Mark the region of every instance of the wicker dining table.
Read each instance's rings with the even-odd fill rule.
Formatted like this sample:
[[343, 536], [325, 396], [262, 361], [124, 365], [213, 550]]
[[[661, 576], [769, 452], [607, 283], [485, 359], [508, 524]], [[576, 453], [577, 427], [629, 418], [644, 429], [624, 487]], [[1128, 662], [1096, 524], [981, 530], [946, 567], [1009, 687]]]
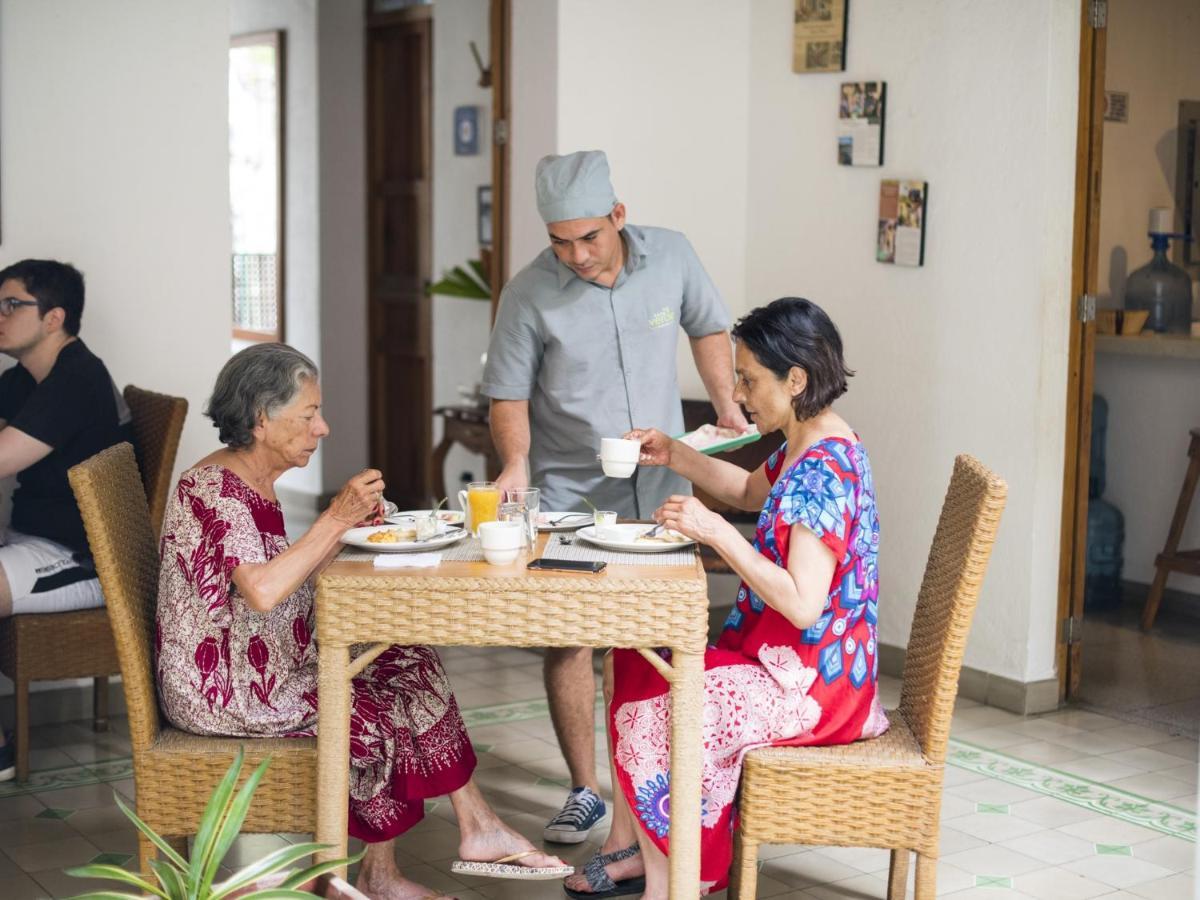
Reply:
[[[316, 842], [332, 845], [318, 859], [345, 857], [347, 844], [351, 679], [389, 645], [533, 647], [621, 647], [638, 649], [669, 681], [672, 710], [670, 808], [671, 818], [670, 897], [691, 899], [699, 896], [701, 717], [703, 702], [703, 655], [707, 637], [708, 605], [706, 579], [698, 557], [688, 566], [609, 565], [601, 574], [526, 570], [528, 559], [541, 555], [547, 536], [542, 534], [536, 548], [508, 566], [493, 566], [481, 561], [446, 561], [428, 568], [377, 569], [370, 562], [334, 560], [317, 579], [316, 632], [320, 642], [318, 699], [321, 725], [318, 731], [318, 785]], [[372, 647], [351, 660], [351, 646], [365, 643]], [[670, 648], [669, 663], [652, 648]]]

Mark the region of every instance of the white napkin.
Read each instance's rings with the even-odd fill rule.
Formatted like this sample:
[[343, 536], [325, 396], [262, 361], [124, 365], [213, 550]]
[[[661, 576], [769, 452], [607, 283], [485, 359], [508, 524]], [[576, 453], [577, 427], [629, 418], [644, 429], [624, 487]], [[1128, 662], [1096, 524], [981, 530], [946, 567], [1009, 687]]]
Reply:
[[383, 569], [435, 567], [441, 562], [441, 553], [433, 552], [425, 552], [421, 553], [386, 553], [375, 555], [373, 567]]

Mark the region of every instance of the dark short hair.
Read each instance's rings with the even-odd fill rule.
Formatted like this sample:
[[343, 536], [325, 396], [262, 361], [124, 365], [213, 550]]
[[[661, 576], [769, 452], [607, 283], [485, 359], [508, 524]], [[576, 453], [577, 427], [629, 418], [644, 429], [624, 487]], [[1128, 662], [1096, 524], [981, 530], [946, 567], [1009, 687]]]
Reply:
[[20, 280], [24, 286], [24, 290], [38, 301], [39, 316], [43, 317], [53, 308], [62, 308], [64, 312], [63, 330], [72, 336], [78, 335], [83, 311], [85, 289], [83, 275], [70, 264], [52, 260], [26, 259], [0, 270], [0, 283], [10, 279]]
[[317, 379], [318, 368], [306, 355], [283, 343], [261, 343], [245, 348], [229, 359], [218, 375], [212, 395], [204, 412], [218, 429], [221, 442], [235, 449], [251, 446], [254, 442], [253, 432], [260, 414], [270, 418], [294, 399], [306, 379]]
[[855, 373], [845, 366], [840, 335], [830, 318], [817, 304], [802, 298], [784, 297], [751, 311], [737, 322], [731, 332], [734, 339], [744, 344], [761, 364], [783, 380], [794, 366], [803, 369], [808, 377], [805, 391], [792, 400], [795, 417], [800, 421], [814, 417], [847, 391], [847, 379]]

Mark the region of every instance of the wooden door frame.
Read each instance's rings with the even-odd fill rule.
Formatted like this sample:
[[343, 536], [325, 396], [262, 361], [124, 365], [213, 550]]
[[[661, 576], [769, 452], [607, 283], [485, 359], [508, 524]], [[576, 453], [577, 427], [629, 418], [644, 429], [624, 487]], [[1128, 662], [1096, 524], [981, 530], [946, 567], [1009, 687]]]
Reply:
[[490, 65], [492, 76], [492, 191], [493, 241], [491, 249], [490, 283], [491, 291], [491, 318], [493, 322], [498, 308], [500, 293], [508, 277], [508, 252], [510, 233], [510, 170], [512, 0], [489, 0]]
[[[1079, 99], [1070, 309], [1071, 316], [1066, 413], [1066, 431], [1059, 571], [1056, 663], [1060, 700], [1069, 699], [1078, 688], [1081, 674], [1081, 642], [1086, 563], [1086, 544], [1095, 343], [1094, 298], [1098, 283], [1098, 266], [1106, 47], [1106, 24], [1093, 18], [1097, 4], [1082, 0], [1079, 79]], [[1084, 301], [1085, 295], [1092, 297], [1090, 304]]]

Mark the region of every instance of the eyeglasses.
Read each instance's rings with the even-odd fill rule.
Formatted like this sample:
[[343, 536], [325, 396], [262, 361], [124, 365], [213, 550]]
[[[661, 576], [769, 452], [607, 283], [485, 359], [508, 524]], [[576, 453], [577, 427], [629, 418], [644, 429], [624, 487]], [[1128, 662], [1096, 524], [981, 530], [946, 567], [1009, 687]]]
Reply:
[[0, 299], [0, 315], [7, 317], [11, 315], [17, 308], [29, 306], [38, 306], [37, 300], [24, 300], [13, 298]]

